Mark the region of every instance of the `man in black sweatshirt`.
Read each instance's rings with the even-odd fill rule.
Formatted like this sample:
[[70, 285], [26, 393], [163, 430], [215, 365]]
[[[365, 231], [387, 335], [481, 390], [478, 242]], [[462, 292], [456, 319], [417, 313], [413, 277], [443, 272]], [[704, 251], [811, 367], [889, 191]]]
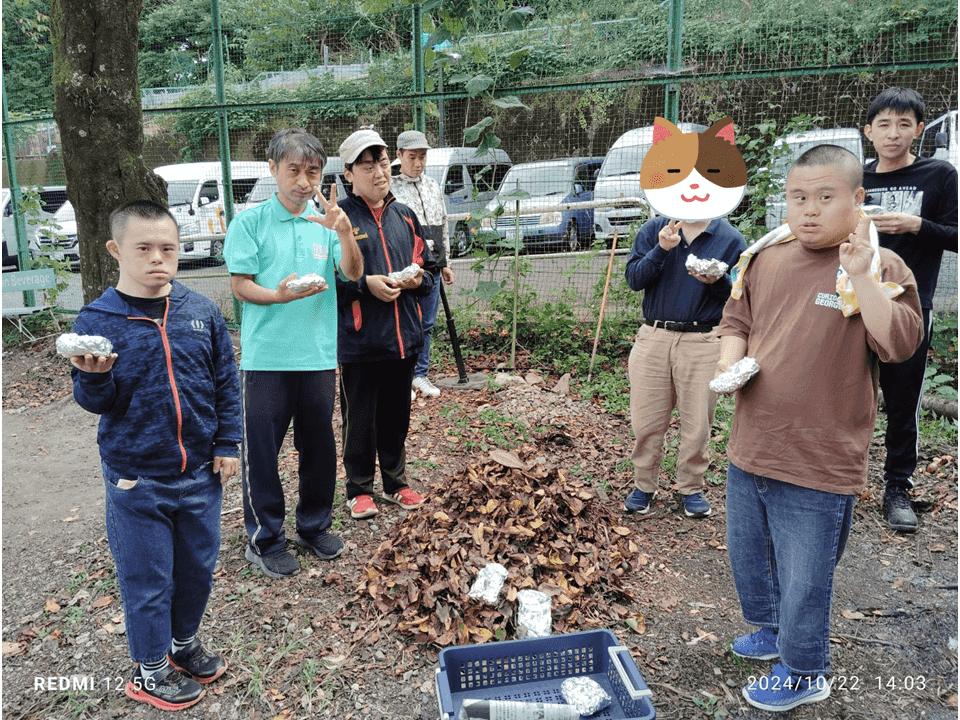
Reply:
[[919, 413], [932, 324], [932, 302], [944, 251], [958, 252], [958, 175], [956, 169], [945, 161], [918, 157], [910, 152], [912, 142], [922, 134], [925, 106], [924, 100], [914, 90], [891, 87], [880, 93], [869, 106], [864, 134], [873, 144], [879, 159], [866, 163], [863, 184], [867, 192], [866, 204], [880, 206], [885, 212], [873, 218], [881, 245], [899, 254], [915, 275], [922, 307], [925, 337], [919, 349], [909, 360], [898, 364], [880, 363], [880, 382], [887, 413], [884, 508], [889, 526], [904, 532], [916, 532], [918, 520], [911, 507], [908, 492], [913, 485], [912, 476], [917, 466]]

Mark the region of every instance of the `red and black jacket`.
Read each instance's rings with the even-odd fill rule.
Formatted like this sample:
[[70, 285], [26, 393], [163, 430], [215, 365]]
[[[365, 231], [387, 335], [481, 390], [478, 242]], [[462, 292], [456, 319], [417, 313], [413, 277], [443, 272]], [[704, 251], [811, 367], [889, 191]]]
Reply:
[[[388, 194], [379, 221], [364, 199], [354, 195], [338, 203], [350, 218], [355, 238], [364, 260], [364, 276], [357, 281], [344, 281], [337, 277], [338, 328], [338, 363], [364, 362], [407, 358], [421, 351], [423, 343], [422, 319], [419, 298], [431, 294], [437, 270], [435, 259], [424, 242], [424, 232], [414, 212]], [[384, 275], [401, 270], [415, 262], [424, 269], [421, 286], [413, 290], [402, 290], [396, 301], [382, 302], [366, 288], [367, 275]]]

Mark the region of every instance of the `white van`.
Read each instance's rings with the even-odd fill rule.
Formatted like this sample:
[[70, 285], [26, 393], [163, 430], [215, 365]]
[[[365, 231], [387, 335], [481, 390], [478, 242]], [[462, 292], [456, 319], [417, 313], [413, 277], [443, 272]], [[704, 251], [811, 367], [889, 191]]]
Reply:
[[948, 113], [932, 121], [926, 125], [920, 139], [918, 153], [920, 157], [939, 159], [949, 162], [958, 170], [958, 149], [960, 149], [960, 137], [958, 137], [958, 110], [954, 109]]
[[[804, 152], [818, 145], [829, 144], [840, 146], [854, 153], [862, 166], [864, 162], [863, 138], [859, 128], [837, 128], [828, 130], [813, 130], [789, 135], [775, 140], [774, 147], [776, 151], [786, 145], [787, 151], [776, 159], [773, 165], [775, 178], [782, 188], [785, 184], [786, 175], [790, 167]], [[785, 195], [782, 191], [776, 195], [768, 197], [766, 203], [766, 226], [769, 231], [775, 229], [786, 221], [786, 206]]]
[[[641, 165], [646, 154], [653, 144], [653, 125], [629, 130], [616, 141], [607, 153], [598, 175], [594, 193], [594, 201], [611, 201], [611, 207], [597, 207], [594, 213], [594, 229], [597, 240], [611, 240], [616, 230], [619, 236], [618, 245], [622, 246], [632, 243], [631, 225], [640, 225], [652, 215], [648, 206], [616, 208], [613, 202], [618, 198], [643, 198], [644, 194], [640, 184]], [[709, 128], [703, 125], [691, 123], [681, 123], [677, 126], [683, 133], [702, 132]]]
[[[155, 173], [168, 182], [168, 205], [180, 227], [181, 259], [194, 259], [215, 258], [222, 255], [224, 237], [226, 232], [225, 197], [222, 174], [222, 164], [218, 162], [202, 162], [162, 166], [153, 169]], [[268, 163], [260, 161], [231, 161], [231, 171], [233, 202], [236, 207], [242, 204], [260, 178], [270, 176]]]
[[[504, 177], [512, 164], [508, 154], [500, 148], [477, 155], [477, 147], [445, 147], [430, 149], [427, 154], [427, 164], [424, 171], [427, 175], [437, 181], [444, 195], [447, 214], [472, 213], [483, 209], [498, 192]], [[451, 257], [463, 255], [471, 249], [470, 230], [465, 220], [449, 222]]]

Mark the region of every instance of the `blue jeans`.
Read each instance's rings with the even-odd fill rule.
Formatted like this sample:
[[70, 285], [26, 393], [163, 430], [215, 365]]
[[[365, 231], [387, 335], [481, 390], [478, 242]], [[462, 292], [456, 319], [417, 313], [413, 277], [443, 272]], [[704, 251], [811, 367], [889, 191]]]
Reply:
[[414, 372], [414, 377], [427, 377], [430, 363], [430, 352], [432, 332], [436, 322], [440, 300], [440, 286], [443, 281], [441, 273], [437, 272], [431, 294], [420, 298], [420, 302], [424, 339], [422, 348]]
[[209, 462], [200, 467], [177, 476], [155, 477], [124, 477], [102, 462], [106, 499], [106, 526], [109, 545], [114, 558], [123, 607], [130, 654], [135, 662], [157, 662], [167, 655], [172, 639], [186, 639], [197, 633], [212, 587], [213, 573], [220, 546], [221, 485]]
[[842, 555], [850, 530], [855, 496], [834, 494], [802, 487], [746, 472], [729, 462], [727, 478], [727, 540], [731, 565], [744, 619], [751, 624], [778, 630], [778, 649], [782, 662], [791, 672], [807, 675], [828, 675], [830, 671], [829, 642], [830, 613], [835, 569]]

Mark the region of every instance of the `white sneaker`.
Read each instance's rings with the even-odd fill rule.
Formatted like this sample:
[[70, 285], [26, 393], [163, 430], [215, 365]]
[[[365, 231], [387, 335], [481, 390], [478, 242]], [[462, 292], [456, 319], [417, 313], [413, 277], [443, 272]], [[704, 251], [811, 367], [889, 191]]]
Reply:
[[415, 390], [411, 390], [411, 402], [415, 402], [416, 400], [416, 392]]
[[435, 386], [427, 377], [415, 377], [412, 383], [412, 387], [420, 392], [424, 395], [431, 396], [440, 396], [440, 389]]

